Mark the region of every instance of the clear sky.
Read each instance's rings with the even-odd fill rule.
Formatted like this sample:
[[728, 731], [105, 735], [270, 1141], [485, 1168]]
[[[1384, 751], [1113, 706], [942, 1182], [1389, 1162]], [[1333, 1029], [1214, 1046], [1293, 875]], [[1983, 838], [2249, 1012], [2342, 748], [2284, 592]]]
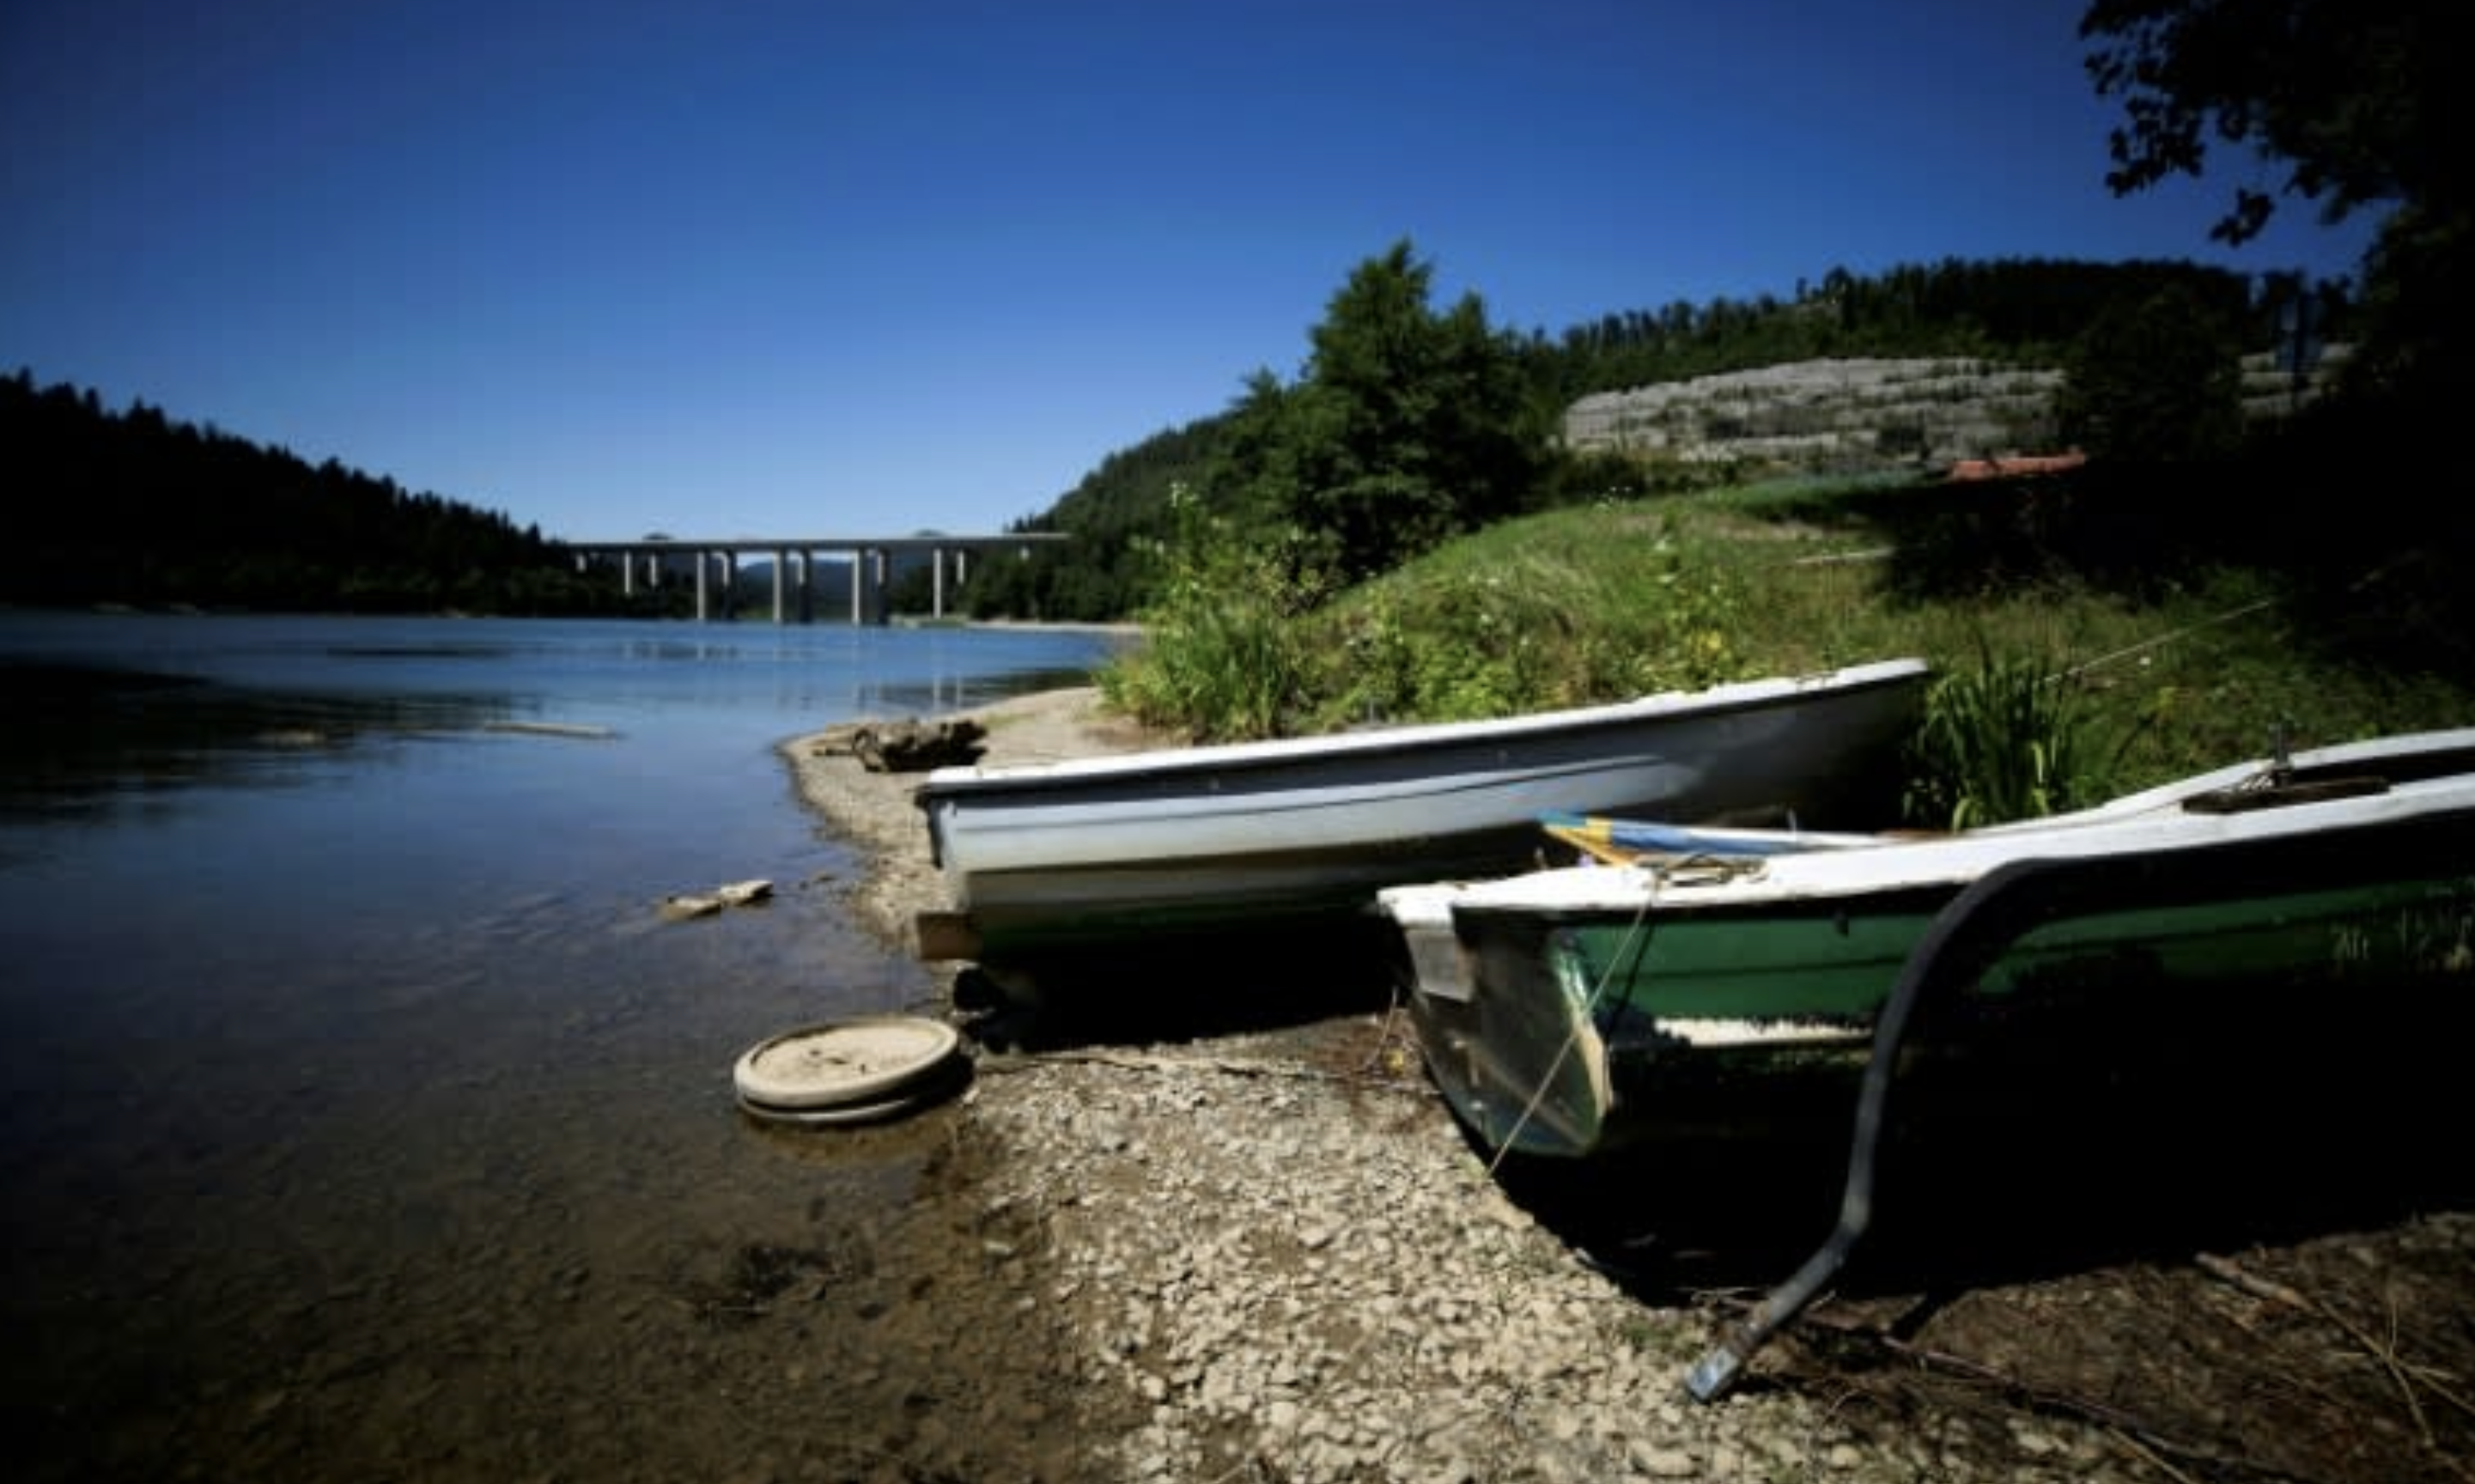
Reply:
[[1794, 293], [1801, 281], [1952, 258], [2172, 258], [2340, 277], [2355, 269], [2369, 224], [2328, 234], [2295, 203], [2267, 239], [2230, 252], [2205, 236], [2234, 182], [2273, 182], [2248, 157], [2222, 155], [2208, 184], [2117, 200], [2102, 185], [2118, 109], [2085, 81], [2076, 0], [0, 0], [0, 372], [80, 388], [484, 508], [562, 538], [984, 532], [1046, 509], [1111, 453], [1229, 406], [1257, 370], [1294, 379], [1330, 300], [1355, 267], [1405, 238], [1434, 269], [1436, 308], [1475, 292], [1497, 327], [1553, 333], [1609, 312]]

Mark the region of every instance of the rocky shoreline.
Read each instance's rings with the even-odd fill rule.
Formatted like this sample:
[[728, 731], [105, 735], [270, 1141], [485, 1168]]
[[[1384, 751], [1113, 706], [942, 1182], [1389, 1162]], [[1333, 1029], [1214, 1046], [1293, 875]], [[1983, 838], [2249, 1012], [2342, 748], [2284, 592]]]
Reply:
[[[946, 1233], [947, 1257], [915, 1253], [953, 1332], [953, 1358], [986, 1380], [976, 1412], [883, 1439], [891, 1478], [1160, 1481], [1846, 1480], [2123, 1480], [2194, 1477], [2146, 1432], [2096, 1408], [2044, 1404], [2016, 1385], [1975, 1385], [1941, 1405], [1813, 1364], [1804, 1345], [1774, 1340], [1728, 1397], [1707, 1405], [1686, 1396], [1686, 1373], [1761, 1288], [1645, 1298], [1513, 1199], [1425, 1082], [1405, 1026], [1380, 1008], [1299, 1025], [1245, 1027], [1161, 1043], [1092, 1038], [1029, 1055], [977, 1045], [972, 1087], [938, 1117], [950, 1149], [924, 1229]], [[902, 952], [911, 914], [944, 904], [906, 777], [877, 773], [814, 737], [787, 745], [803, 797], [871, 863], [848, 894], [853, 912]], [[990, 763], [1086, 755], [1160, 742], [1108, 716], [1089, 690], [1012, 699], [979, 713]], [[2023, 1302], [1983, 1317], [1993, 1328], [2052, 1325], [2055, 1308]], [[2463, 1222], [2435, 1236], [2461, 1261], [2468, 1245]], [[1787, 1268], [1827, 1229], [1800, 1226]]]

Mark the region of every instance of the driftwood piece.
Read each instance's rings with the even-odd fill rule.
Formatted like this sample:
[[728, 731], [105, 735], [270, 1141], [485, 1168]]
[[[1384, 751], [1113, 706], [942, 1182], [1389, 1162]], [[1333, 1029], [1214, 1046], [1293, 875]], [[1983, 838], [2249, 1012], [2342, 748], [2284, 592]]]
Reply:
[[864, 721], [832, 728], [821, 736], [814, 747], [819, 754], [849, 754], [871, 772], [912, 772], [974, 762], [980, 755], [987, 729], [982, 724], [966, 717], [935, 720]]
[[772, 889], [772, 883], [761, 878], [720, 885], [708, 892], [674, 894], [664, 899], [660, 906], [662, 916], [674, 920], [712, 915], [727, 908], [753, 905], [770, 899]]

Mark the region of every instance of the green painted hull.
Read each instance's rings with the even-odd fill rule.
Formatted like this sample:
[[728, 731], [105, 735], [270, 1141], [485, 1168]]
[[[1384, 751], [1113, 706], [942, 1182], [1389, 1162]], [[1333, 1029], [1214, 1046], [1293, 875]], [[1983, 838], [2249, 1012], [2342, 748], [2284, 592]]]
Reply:
[[[1593, 1017], [1606, 1034], [1619, 1034], [1628, 1023], [1775, 1019], [1870, 1022], [1950, 892], [1845, 909], [1818, 908], [1802, 913], [1695, 914], [1636, 931], [1630, 921], [1547, 922], [1543, 945], [1564, 997], [1577, 1005], [1596, 1000]], [[2405, 881], [2255, 899], [2115, 912], [2048, 924], [2020, 937], [1976, 985], [1977, 993], [2007, 994], [2047, 980], [2121, 974], [2135, 961], [2146, 976], [2184, 984], [2319, 971], [2391, 972], [2429, 965], [2458, 940], [2468, 903], [2462, 887], [2452, 883]]]
[[[1837, 1054], [1862, 1056], [1862, 1038], [1955, 887], [1880, 897], [1656, 915], [1460, 911], [1458, 936], [1475, 987], [1469, 998], [1412, 996], [1433, 1072], [1460, 1115], [1490, 1146], [1550, 1156], [1581, 1156], [1632, 1141], [1655, 1122], [1661, 1091], [1732, 1064], [1821, 1056], [1813, 1040], [1747, 1038], [1720, 1047], [1695, 1037], [1715, 1024], [1841, 1028], [1856, 1038]], [[2282, 893], [2255, 894], [2089, 913], [2048, 922], [2012, 940], [1962, 997], [1988, 1008], [2047, 995], [2139, 994], [2217, 985], [2324, 983], [2335, 991], [2371, 977], [2467, 970], [2475, 879], [2448, 872]]]

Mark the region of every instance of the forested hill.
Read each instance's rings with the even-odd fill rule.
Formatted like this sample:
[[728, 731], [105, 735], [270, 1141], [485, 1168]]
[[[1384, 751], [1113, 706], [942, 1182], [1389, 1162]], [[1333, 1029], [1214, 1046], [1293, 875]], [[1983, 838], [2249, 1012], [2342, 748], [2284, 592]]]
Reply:
[[516, 615], [607, 613], [618, 596], [607, 584], [583, 582], [537, 529], [519, 529], [504, 516], [349, 469], [331, 459], [314, 467], [289, 451], [177, 421], [140, 401], [114, 413], [93, 392], [61, 384], [38, 389], [30, 369], [0, 381], [0, 439], [12, 499], [11, 560], [0, 564], [0, 601], [39, 607], [111, 603], [244, 608], [262, 611], [461, 612]]
[[2324, 325], [2347, 307], [2335, 289], [2274, 277], [2256, 283], [2241, 274], [2181, 261], [2088, 262], [2038, 259], [1954, 261], [1902, 267], [1865, 279], [1837, 268], [1783, 300], [1772, 297], [1613, 313], [1566, 330], [1552, 343], [1533, 334], [1531, 346], [1564, 403], [1597, 393], [1819, 358], [1975, 356], [2022, 365], [2060, 365], [2089, 327], [2114, 308], [2177, 293], [2222, 319], [2242, 352], [2265, 350], [2276, 343], [2297, 299], [2311, 298]]
[[[2346, 339], [2353, 306], [2337, 287], [2274, 277], [2262, 280], [2185, 262], [2095, 263], [2040, 259], [1951, 260], [1861, 278], [1841, 269], [1777, 296], [1613, 312], [1552, 336], [1538, 330], [1507, 337], [1545, 424], [1560, 428], [1566, 411], [1585, 398], [1798, 363], [1845, 358], [1963, 359], [2047, 374], [2068, 363], [2089, 328], [2166, 297], [2221, 336], [2227, 360], [2277, 353], [2300, 319], [2324, 340]], [[1158, 433], [1111, 456], [1028, 527], [1073, 533], [1075, 542], [1001, 570], [968, 596], [974, 612], [1087, 620], [1119, 616], [1139, 599], [1150, 576], [1146, 554], [1167, 531], [1166, 501], [1173, 483], [1209, 494], [1248, 452], [1234, 414], [1222, 411]], [[1667, 488], [1748, 472], [1726, 464], [1615, 468], [1605, 458], [1557, 464], [1539, 502]]]

